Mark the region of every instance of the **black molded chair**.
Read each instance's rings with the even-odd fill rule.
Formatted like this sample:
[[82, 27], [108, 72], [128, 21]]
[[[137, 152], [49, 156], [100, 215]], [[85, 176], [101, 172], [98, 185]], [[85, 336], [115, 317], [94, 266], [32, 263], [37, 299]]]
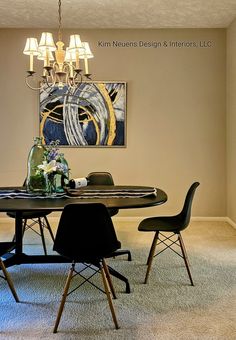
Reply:
[[[47, 251], [44, 233], [44, 229], [48, 230], [53, 242], [54, 242], [54, 236], [50, 225], [47, 217], [51, 212], [52, 211], [45, 210], [41, 210], [36, 212], [26, 211], [22, 213], [22, 235], [29, 229], [31, 230], [41, 237], [44, 253], [46, 255], [47, 255]], [[8, 212], [7, 215], [8, 216], [14, 219], [16, 215], [15, 212]], [[39, 231], [34, 228], [38, 225], [39, 227]], [[26, 180], [23, 185], [23, 188], [26, 184]], [[15, 237], [14, 235], [13, 242], [15, 241]]]
[[1, 258], [5, 254], [12, 251], [15, 247], [15, 243], [13, 242], [1, 242], [0, 245], [0, 268], [2, 271], [3, 275], [0, 275], [0, 277], [7, 281], [8, 284], [14, 298], [16, 302], [19, 302], [19, 298], [18, 297], [12, 281], [11, 277], [4, 264], [4, 263]]
[[[138, 231], [149, 232], [156, 232], [150, 249], [148, 258], [147, 263], [148, 267], [147, 269], [144, 283], [147, 283], [153, 259], [156, 256], [163, 252], [164, 250], [169, 249], [173, 250], [176, 254], [183, 258], [188, 274], [192, 286], [194, 285], [189, 266], [189, 262], [183, 240], [181, 235], [181, 231], [185, 229], [189, 224], [191, 215], [191, 211], [192, 203], [196, 188], [199, 186], [200, 182], [194, 182], [188, 190], [182, 210], [179, 214], [172, 216], [164, 216], [147, 218], [142, 221], [141, 222], [138, 227]], [[161, 244], [165, 247], [155, 254], [156, 246]], [[172, 247], [175, 245], [179, 246], [181, 250], [181, 254]], [[166, 232], [171, 233], [170, 237], [169, 235], [162, 234]]]
[[[88, 185], [114, 185], [114, 183], [112, 175], [108, 172], [90, 172], [87, 177], [88, 181]], [[128, 255], [128, 261], [130, 261], [132, 260], [131, 253], [129, 250], [125, 250], [121, 249], [117, 251], [112, 255], [113, 257], [123, 255]], [[111, 217], [119, 213], [119, 209], [113, 208], [108, 208], [108, 211]]]
[[[80, 287], [84, 282], [88, 282], [100, 290], [102, 290], [89, 280], [95, 273], [100, 272], [102, 276], [103, 284], [110, 308], [116, 330], [119, 328], [110, 294], [110, 289], [115, 299], [115, 293], [105, 259], [111, 253], [120, 248], [121, 244], [117, 239], [112, 221], [106, 207], [100, 203], [82, 204], [70, 204], [65, 206], [60, 219], [53, 249], [63, 256], [69, 258], [72, 262], [67, 278], [58, 313], [53, 332], [57, 332], [58, 327], [64, 307], [68, 293], [71, 281], [75, 276], [79, 275], [85, 280], [76, 288], [73, 291]], [[85, 268], [95, 271], [87, 279], [84, 275]], [[75, 269], [75, 263], [82, 263], [86, 266], [78, 271]]]

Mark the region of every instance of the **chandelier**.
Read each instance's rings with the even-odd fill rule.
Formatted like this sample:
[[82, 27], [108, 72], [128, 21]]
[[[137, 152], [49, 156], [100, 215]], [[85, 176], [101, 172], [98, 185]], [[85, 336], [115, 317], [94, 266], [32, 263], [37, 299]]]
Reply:
[[[59, 24], [58, 31], [58, 41], [55, 45], [52, 34], [48, 32], [43, 32], [39, 44], [36, 38], [27, 38], [23, 53], [29, 56], [29, 70], [27, 71], [26, 82], [28, 87], [34, 90], [38, 90], [45, 87], [57, 86], [61, 89], [66, 85], [68, 89], [76, 87], [80, 83], [82, 82], [84, 77], [89, 80], [91, 75], [89, 72], [88, 59], [93, 58], [93, 55], [90, 49], [88, 42], [81, 42], [80, 35], [76, 34], [70, 36], [69, 48], [63, 49], [64, 45], [62, 39], [61, 24], [62, 20], [61, 9], [61, 0], [58, 0], [58, 20]], [[40, 79], [40, 87], [34, 87], [32, 84], [36, 76], [36, 73], [34, 69], [34, 57], [43, 62], [43, 70]], [[80, 65], [80, 59], [84, 59], [84, 71]]]

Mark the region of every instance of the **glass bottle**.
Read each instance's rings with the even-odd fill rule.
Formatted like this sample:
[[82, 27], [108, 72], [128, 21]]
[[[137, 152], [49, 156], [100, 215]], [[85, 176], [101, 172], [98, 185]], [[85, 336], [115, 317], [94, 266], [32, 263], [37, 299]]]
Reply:
[[68, 186], [69, 180], [69, 168], [68, 163], [65, 158], [63, 153], [60, 153], [59, 156], [59, 162], [61, 163], [63, 174], [56, 174], [56, 192], [64, 192], [64, 188]]
[[82, 177], [84, 178], [76, 178], [69, 180], [69, 186], [71, 189], [75, 189], [87, 186], [89, 183], [89, 181], [87, 177]]
[[44, 153], [46, 150], [43, 144], [42, 143], [42, 138], [40, 137], [35, 137], [34, 140], [34, 144], [31, 149], [29, 153], [27, 165], [27, 177], [26, 184], [27, 192], [32, 193], [45, 193], [47, 182], [46, 184], [46, 179], [42, 172], [38, 171], [38, 165], [42, 164], [44, 160]]

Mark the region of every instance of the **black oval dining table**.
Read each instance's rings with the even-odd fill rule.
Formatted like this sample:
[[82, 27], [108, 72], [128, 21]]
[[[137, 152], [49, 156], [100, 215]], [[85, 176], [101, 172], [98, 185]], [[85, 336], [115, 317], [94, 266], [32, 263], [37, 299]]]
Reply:
[[[107, 208], [130, 209], [136, 209], [156, 206], [165, 203], [167, 200], [167, 194], [162, 190], [158, 188], [152, 188], [144, 186], [108, 186], [94, 186], [89, 188], [89, 196], [86, 188], [76, 191], [68, 191], [66, 194], [59, 197], [48, 197], [41, 196], [33, 197], [21, 196], [24, 191], [22, 187], [0, 187], [0, 212], [15, 212], [15, 238], [16, 244], [15, 253], [5, 259], [4, 264], [8, 267], [16, 264], [31, 263], [29, 264], [42, 263], [65, 263], [70, 261], [60, 255], [31, 255], [23, 253], [22, 217], [22, 212], [27, 211], [47, 210], [50, 211], [62, 211], [67, 204], [76, 203], [84, 204], [85, 203], [103, 203]], [[109, 268], [110, 273], [126, 283], [126, 292], [130, 292], [130, 289], [128, 279], [110, 267]], [[153, 190], [151, 189], [155, 189], [155, 194], [147, 194]], [[4, 192], [6, 196], [2, 196]]]

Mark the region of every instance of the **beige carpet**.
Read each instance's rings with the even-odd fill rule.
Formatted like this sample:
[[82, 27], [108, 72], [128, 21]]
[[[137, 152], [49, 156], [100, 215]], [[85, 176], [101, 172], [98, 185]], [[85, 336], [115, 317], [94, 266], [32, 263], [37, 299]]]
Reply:
[[[195, 286], [190, 286], [187, 274], [181, 258], [168, 251], [156, 258], [150, 276], [150, 281], [148, 285], [143, 285], [146, 267], [145, 263], [152, 236], [152, 234], [141, 233], [137, 231], [137, 224], [133, 222], [115, 222], [116, 230], [124, 248], [129, 248], [133, 255], [133, 262], [127, 262], [125, 258], [119, 258], [109, 260], [109, 264], [129, 278], [132, 290], [131, 294], [124, 293], [124, 284], [116, 279], [112, 280], [117, 291], [118, 299], [113, 301], [120, 326], [120, 330], [115, 330], [104, 294], [87, 285], [83, 287], [68, 298], [57, 334], [53, 334], [52, 330], [55, 319], [68, 265], [64, 264], [36, 265], [22, 265], [9, 268], [17, 290], [21, 303], [16, 304], [9, 292], [4, 281], [0, 280], [0, 339], [79, 339], [100, 340], [104, 339], [125, 340], [179, 339], [183, 340], [201, 339], [205, 340], [212, 339], [236, 339], [236, 230], [225, 223], [215, 222], [192, 222], [190, 227], [184, 232], [183, 236], [191, 264], [191, 268]], [[27, 252], [36, 253], [42, 250], [38, 239], [28, 232], [25, 238]], [[13, 229], [11, 225], [0, 223], [0, 238], [9, 240]], [[99, 283], [99, 276], [94, 280]], [[49, 249], [51, 245], [48, 239]]]

